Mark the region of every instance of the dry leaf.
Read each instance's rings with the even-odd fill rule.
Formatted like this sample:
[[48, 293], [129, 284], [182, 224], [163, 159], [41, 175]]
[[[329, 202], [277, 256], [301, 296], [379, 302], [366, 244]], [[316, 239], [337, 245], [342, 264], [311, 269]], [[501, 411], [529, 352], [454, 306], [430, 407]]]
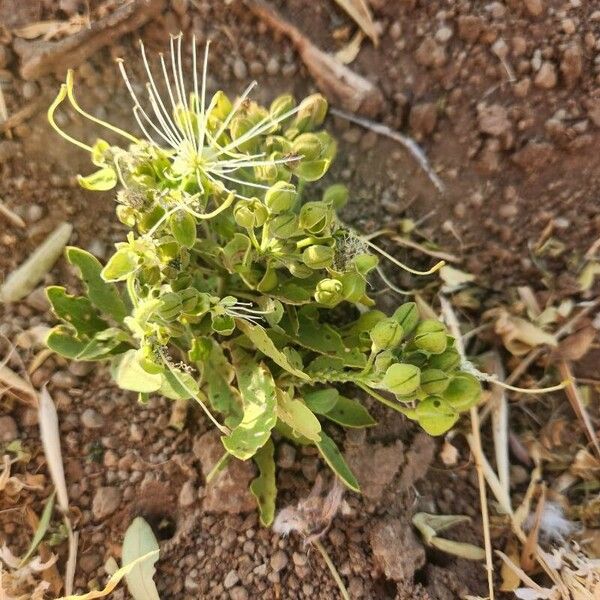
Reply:
[[503, 309], [496, 310], [497, 319], [495, 325], [495, 330], [497, 334], [501, 336], [504, 345], [510, 353], [516, 356], [521, 356], [527, 354], [532, 348], [543, 345], [557, 346], [558, 342], [555, 336], [543, 330], [539, 327], [528, 321], [519, 317], [513, 316]]
[[575, 361], [579, 360], [588, 353], [596, 336], [596, 329], [590, 324], [580, 329], [562, 340], [559, 345], [557, 351], [565, 361]]
[[49, 20], [47, 21], [43, 21], [31, 23], [18, 29], [12, 30], [15, 36], [28, 40], [35, 39], [50, 34], [51, 36], [63, 26], [67, 22], [58, 20]]
[[335, 0], [336, 3], [345, 10], [348, 14], [359, 26], [366, 35], [372, 40], [374, 45], [378, 47], [379, 37], [372, 17], [371, 12], [366, 0]]
[[580, 287], [581, 291], [587, 291], [591, 289], [594, 284], [596, 277], [600, 275], [600, 263], [595, 261], [586, 264], [579, 275], [578, 280]]
[[37, 404], [37, 394], [34, 388], [26, 381], [5, 365], [0, 365], [0, 392], [7, 392], [19, 400], [27, 404], [33, 405]]
[[439, 271], [440, 276], [445, 284], [441, 290], [445, 292], [450, 292], [472, 282], [476, 279], [475, 275], [468, 273], [445, 264]]
[[32, 291], [40, 282], [52, 267], [63, 251], [72, 233], [72, 224], [63, 222], [33, 251], [27, 260], [8, 276], [0, 289], [0, 301], [7, 303], [20, 300]]
[[458, 449], [445, 438], [443, 446], [439, 454], [440, 458], [445, 466], [454, 466], [457, 464], [459, 455]]
[[346, 65], [352, 63], [357, 57], [361, 47], [364, 36], [361, 31], [358, 31], [347, 44], [338, 51], [336, 52], [335, 56], [337, 60]]

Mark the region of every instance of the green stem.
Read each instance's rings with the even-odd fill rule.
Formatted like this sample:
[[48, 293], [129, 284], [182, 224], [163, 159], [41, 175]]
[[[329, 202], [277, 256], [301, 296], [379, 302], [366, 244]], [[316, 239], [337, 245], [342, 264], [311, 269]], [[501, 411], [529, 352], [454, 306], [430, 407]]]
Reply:
[[358, 381], [355, 381], [356, 385], [375, 399], [379, 401], [390, 408], [412, 419], [416, 418], [414, 409], [404, 408], [400, 406], [397, 402], [394, 402], [388, 399], [376, 392], [365, 384]]
[[312, 540], [312, 544], [318, 549], [322, 556], [334, 579], [340, 591], [343, 600], [350, 600], [350, 597], [346, 587], [340, 576], [338, 571], [326, 550], [322, 544], [318, 539], [314, 539], [316, 540]]

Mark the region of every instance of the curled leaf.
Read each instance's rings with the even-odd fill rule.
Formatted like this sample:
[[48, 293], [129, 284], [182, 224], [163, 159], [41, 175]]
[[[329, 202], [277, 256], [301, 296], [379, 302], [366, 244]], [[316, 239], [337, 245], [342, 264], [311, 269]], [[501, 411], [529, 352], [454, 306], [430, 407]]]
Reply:
[[[154, 563], [158, 560], [159, 545], [150, 525], [141, 517], [136, 517], [125, 533], [122, 550], [122, 561], [124, 565], [135, 565], [124, 575], [130, 593], [134, 600], [160, 600], [153, 578], [155, 571]], [[149, 557], [144, 560], [138, 560], [144, 556]]]

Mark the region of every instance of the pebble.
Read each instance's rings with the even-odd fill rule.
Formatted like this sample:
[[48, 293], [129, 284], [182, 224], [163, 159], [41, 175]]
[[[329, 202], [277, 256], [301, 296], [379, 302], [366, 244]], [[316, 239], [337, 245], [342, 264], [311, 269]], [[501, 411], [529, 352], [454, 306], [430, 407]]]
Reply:
[[296, 457], [296, 449], [289, 444], [284, 442], [280, 444], [278, 449], [277, 464], [280, 468], [285, 469], [290, 469], [294, 466]]
[[544, 9], [543, 0], [524, 0], [525, 7], [528, 13], [532, 16], [536, 17], [541, 15]]
[[38, 84], [34, 81], [28, 81], [24, 83], [22, 90], [23, 97], [27, 100], [31, 100], [36, 97], [39, 93], [39, 88]]
[[142, 442], [144, 434], [144, 430], [137, 424], [134, 423], [130, 425], [130, 429], [129, 436], [131, 441], [136, 442]]
[[475, 42], [478, 38], [483, 28], [483, 22], [481, 17], [473, 15], [463, 15], [458, 18], [458, 34], [461, 39], [469, 43]]
[[289, 560], [287, 555], [283, 550], [279, 550], [271, 557], [270, 561], [270, 565], [273, 571], [277, 573], [284, 569], [287, 565]]
[[91, 574], [100, 566], [102, 562], [102, 557], [98, 554], [93, 553], [82, 555], [79, 561], [79, 565], [82, 571], [87, 574]]
[[119, 508], [121, 501], [121, 494], [120, 490], [114, 487], [99, 487], [95, 492], [92, 504], [92, 513], [95, 521], [100, 521], [111, 515]]
[[28, 295], [25, 299], [25, 303], [32, 308], [40, 312], [46, 312], [50, 307], [50, 305], [43, 287], [41, 287], [36, 289]]
[[437, 107], [435, 103], [431, 102], [425, 102], [423, 103], [415, 104], [411, 109], [409, 117], [409, 125], [414, 132], [417, 139], [421, 139], [431, 134], [435, 129], [437, 122]]
[[10, 442], [18, 438], [18, 431], [16, 423], [14, 419], [10, 416], [2, 416], [0, 419], [0, 442]]
[[105, 423], [104, 417], [95, 410], [91, 408], [88, 408], [83, 411], [80, 418], [83, 425], [86, 429], [99, 429], [103, 427]]
[[565, 18], [567, 19], [563, 19], [561, 23], [561, 27], [565, 34], [570, 35], [574, 34], [576, 30], [576, 26], [574, 20], [569, 18]]
[[453, 29], [447, 26], [443, 26], [437, 30], [435, 35], [435, 39], [442, 44], [448, 42], [452, 38], [453, 34]]
[[226, 589], [230, 589], [231, 588], [239, 582], [239, 577], [238, 573], [234, 570], [232, 568], [227, 574], [224, 579], [223, 584]]
[[4, 45], [0, 45], [0, 68], [3, 69], [7, 67], [12, 58], [12, 53], [9, 47]]
[[247, 591], [244, 587], [240, 586], [236, 586], [230, 590], [230, 600], [248, 600], [249, 596]]
[[542, 64], [535, 78], [534, 82], [537, 87], [544, 89], [551, 89], [555, 87], [557, 83], [557, 76], [556, 69], [553, 63], [546, 61], [542, 63]]
[[233, 66], [233, 72], [235, 77], [240, 80], [247, 78], [248, 72], [246, 65], [242, 59], [238, 57], [235, 60]]
[[565, 49], [560, 66], [560, 70], [568, 88], [574, 87], [583, 72], [583, 54], [581, 48], [578, 44], [572, 44]]
[[273, 76], [278, 74], [280, 66], [278, 61], [276, 57], [272, 56], [268, 61], [265, 68], [268, 75]]
[[513, 90], [515, 94], [518, 98], [522, 98], [526, 97], [529, 91], [531, 84], [531, 80], [528, 76], [519, 81], [513, 86]]
[[188, 507], [192, 505], [196, 499], [196, 487], [193, 481], [187, 480], [183, 485], [180, 491], [179, 496], [179, 505], [183, 507]]

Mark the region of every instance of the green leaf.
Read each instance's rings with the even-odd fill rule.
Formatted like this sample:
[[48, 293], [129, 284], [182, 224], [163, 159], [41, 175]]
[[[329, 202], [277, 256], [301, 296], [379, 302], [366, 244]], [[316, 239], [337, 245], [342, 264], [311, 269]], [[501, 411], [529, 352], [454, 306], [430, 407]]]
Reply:
[[46, 289], [46, 293], [55, 314], [70, 325], [76, 330], [78, 335], [87, 336], [92, 336], [98, 331], [105, 329], [109, 325], [99, 317], [98, 313], [87, 298], [80, 296], [74, 296], [67, 294], [65, 288], [58, 286], [51, 286]]
[[359, 402], [343, 396], [340, 396], [334, 407], [324, 414], [325, 417], [336, 423], [345, 427], [354, 428], [360, 428], [373, 426], [377, 423], [365, 407]]
[[242, 416], [241, 406], [242, 404], [241, 397], [238, 390], [231, 384], [235, 376], [235, 372], [232, 366], [225, 356], [220, 346], [214, 341], [212, 341], [212, 347], [209, 356], [203, 366], [203, 379], [207, 385], [207, 393], [210, 404], [216, 411], [222, 414], [226, 417], [227, 424], [231, 426], [230, 419], [234, 418], [237, 422], [235, 424], [241, 420]]
[[294, 367], [289, 361], [286, 355], [277, 348], [267, 333], [266, 330], [259, 325], [252, 325], [246, 321], [238, 318], [236, 321], [238, 327], [262, 353], [271, 359], [282, 368], [297, 377], [306, 381], [310, 379], [304, 372]]
[[129, 248], [125, 247], [118, 250], [109, 260], [101, 272], [102, 278], [108, 282], [125, 280], [129, 274], [137, 270], [139, 265], [139, 259], [136, 253]]
[[172, 233], [176, 241], [181, 245], [187, 248], [193, 248], [197, 235], [196, 224], [196, 220], [193, 215], [185, 211], [176, 211], [169, 219], [169, 225]]
[[48, 529], [53, 512], [56, 493], [55, 490], [48, 499], [46, 503], [33, 538], [29, 547], [26, 553], [21, 560], [19, 567], [24, 566], [43, 539]]
[[151, 374], [144, 370], [139, 361], [138, 353], [134, 348], [113, 359], [111, 366], [111, 374], [116, 383], [123, 389], [139, 392], [149, 393], [159, 390], [162, 384], [163, 379], [161, 374]]
[[314, 442], [319, 442], [321, 438], [321, 425], [318, 419], [308, 407], [300, 400], [293, 399], [285, 392], [281, 390], [277, 390], [277, 414], [278, 418], [290, 427], [294, 433], [304, 437]]
[[199, 394], [199, 388], [195, 379], [191, 374], [169, 366], [169, 368], [162, 373], [163, 379], [158, 393], [170, 399], [177, 400], [186, 400], [194, 398]]
[[155, 572], [154, 564], [158, 559], [159, 545], [150, 525], [141, 517], [136, 517], [126, 531], [123, 542], [122, 551], [122, 564], [127, 565], [151, 553], [157, 552], [147, 559], [139, 562], [125, 575], [128, 590], [134, 600], [161, 600], [153, 579]]
[[296, 170], [296, 175], [300, 178], [310, 182], [315, 181], [323, 177], [323, 176], [327, 171], [331, 163], [331, 161], [327, 159], [317, 159], [319, 160], [306, 161], [302, 161], [298, 166]]
[[421, 427], [429, 434], [433, 436], [441, 435], [447, 432], [457, 422], [459, 415], [449, 403], [439, 396], [430, 396], [419, 402], [415, 410], [416, 419]]
[[311, 411], [318, 414], [325, 414], [331, 410], [335, 405], [340, 397], [338, 390], [334, 388], [328, 388], [304, 392], [303, 393], [303, 398], [306, 404]]
[[66, 255], [68, 262], [78, 268], [80, 276], [86, 287], [87, 296], [93, 305], [100, 310], [114, 318], [117, 322], [122, 322], [128, 311], [116, 287], [104, 281], [101, 276], [102, 266], [100, 262], [91, 254], [82, 249], [70, 246], [66, 250]]
[[467, 410], [478, 403], [482, 390], [480, 382], [473, 376], [467, 373], [458, 373], [451, 378], [447, 387], [441, 395], [455, 410], [462, 412]]
[[125, 332], [117, 328], [110, 327], [97, 333], [85, 346], [75, 358], [81, 361], [87, 361], [100, 360], [107, 357], [116, 349], [127, 342], [129, 338]]
[[334, 441], [322, 431], [321, 433], [321, 440], [316, 445], [323, 458], [329, 466], [344, 483], [348, 487], [353, 491], [360, 492], [360, 487], [354, 475], [351, 471]]
[[46, 338], [46, 345], [53, 351], [60, 355], [70, 359], [75, 359], [85, 347], [87, 343], [80, 340], [73, 334], [74, 330], [63, 325], [59, 325], [51, 329]]
[[106, 154], [110, 148], [110, 144], [106, 141], [101, 138], [97, 139], [92, 148], [91, 156], [91, 160], [94, 165], [100, 167], [105, 166], [106, 162]]
[[253, 480], [250, 486], [250, 491], [256, 499], [259, 509], [261, 523], [266, 527], [270, 526], [274, 520], [275, 510], [275, 504], [277, 492], [275, 473], [274, 448], [273, 440], [269, 439], [265, 445], [257, 451], [254, 456], [254, 460], [258, 467], [260, 472], [259, 476]]
[[78, 175], [77, 178], [78, 182], [82, 188], [93, 191], [107, 191], [112, 189], [118, 184], [117, 172], [111, 167], [106, 166], [100, 169], [91, 175], [85, 176]]
[[244, 414], [241, 421], [228, 436], [223, 437], [222, 441], [227, 451], [241, 460], [245, 460], [253, 456], [267, 441], [276, 422], [276, 386], [271, 374], [264, 365], [256, 363], [249, 354], [236, 348], [232, 353], [238, 386], [241, 393]]

